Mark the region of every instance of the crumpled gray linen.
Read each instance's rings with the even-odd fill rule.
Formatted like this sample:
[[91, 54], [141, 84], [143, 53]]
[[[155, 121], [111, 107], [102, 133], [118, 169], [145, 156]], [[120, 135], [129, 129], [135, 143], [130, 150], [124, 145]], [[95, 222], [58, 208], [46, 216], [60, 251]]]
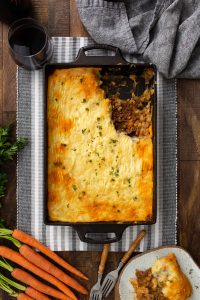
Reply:
[[158, 71], [168, 78], [178, 77], [185, 78], [200, 78], [200, 0], [133, 0], [115, 1], [93, 0], [76, 0], [81, 19], [88, 32], [96, 43], [110, 44], [118, 47], [124, 52], [133, 55], [136, 61], [143, 61], [150, 62], [156, 65]]

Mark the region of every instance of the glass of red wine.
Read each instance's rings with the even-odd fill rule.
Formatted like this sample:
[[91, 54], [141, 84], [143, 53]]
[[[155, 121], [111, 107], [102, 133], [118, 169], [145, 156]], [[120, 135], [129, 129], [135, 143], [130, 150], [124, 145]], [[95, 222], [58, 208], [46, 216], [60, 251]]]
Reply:
[[10, 52], [13, 58], [18, 65], [23, 67], [29, 70], [34, 70], [42, 68], [51, 58], [53, 53], [53, 46], [50, 38], [47, 32], [44, 27], [40, 25], [37, 21], [31, 18], [24, 18], [18, 20], [12, 24], [9, 30], [8, 35], [8, 40], [9, 44]]

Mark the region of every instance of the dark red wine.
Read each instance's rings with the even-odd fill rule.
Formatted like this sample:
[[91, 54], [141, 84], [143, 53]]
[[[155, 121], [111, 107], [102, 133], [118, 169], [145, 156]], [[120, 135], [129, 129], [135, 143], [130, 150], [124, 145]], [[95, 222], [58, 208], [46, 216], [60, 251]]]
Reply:
[[13, 33], [10, 39], [10, 44], [13, 50], [14, 51], [19, 54], [28, 56], [33, 55], [37, 53], [45, 46], [46, 40], [46, 34], [39, 28], [35, 26], [28, 26], [24, 27], [24, 26], [21, 28], [17, 28]]
[[10, 51], [12, 56], [17, 64], [24, 67], [24, 68], [32, 70], [41, 68], [47, 61], [51, 58], [53, 50], [52, 46], [51, 41], [46, 31], [42, 26], [38, 24], [36, 20], [29, 18], [25, 19], [21, 19], [15, 22], [11, 27], [8, 34], [8, 39], [10, 47]]

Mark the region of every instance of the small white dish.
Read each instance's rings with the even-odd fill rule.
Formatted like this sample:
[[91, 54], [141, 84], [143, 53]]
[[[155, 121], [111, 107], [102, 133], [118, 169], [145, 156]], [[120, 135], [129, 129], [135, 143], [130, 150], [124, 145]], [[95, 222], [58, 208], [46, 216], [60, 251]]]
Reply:
[[145, 252], [147, 253], [137, 255], [132, 259], [129, 262], [123, 269], [120, 276], [118, 283], [118, 289], [120, 300], [134, 300], [134, 288], [130, 282], [130, 278], [135, 278], [135, 270], [137, 269], [141, 270], [145, 270], [151, 267], [152, 265], [157, 259], [167, 255], [170, 253], [174, 253], [183, 272], [187, 276], [191, 283], [193, 290], [192, 296], [188, 300], [200, 300], [200, 269], [189, 254], [183, 248], [175, 246], [168, 246], [166, 247], [162, 247]]

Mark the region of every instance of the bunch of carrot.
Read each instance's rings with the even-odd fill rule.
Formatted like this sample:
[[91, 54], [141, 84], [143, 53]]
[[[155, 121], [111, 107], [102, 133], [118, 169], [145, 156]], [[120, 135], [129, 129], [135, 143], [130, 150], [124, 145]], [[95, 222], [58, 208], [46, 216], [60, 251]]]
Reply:
[[[34, 298], [32, 299], [45, 300], [49, 299], [46, 295], [45, 298], [41, 298], [41, 293], [51, 296], [58, 299], [68, 300], [76, 300], [77, 298], [73, 292], [69, 287], [70, 287], [83, 294], [87, 294], [87, 290], [77, 281], [68, 275], [48, 260], [35, 251], [33, 248], [38, 250], [64, 268], [74, 274], [84, 279], [89, 280], [85, 275], [75, 268], [33, 237], [20, 230], [16, 229], [14, 231], [0, 227], [0, 237], [10, 240], [19, 248], [19, 253], [5, 246], [0, 246], [0, 255], [5, 258], [10, 260], [45, 280], [56, 287], [58, 289], [55, 289], [41, 282], [25, 271], [18, 268], [13, 268], [6, 262], [0, 261], [0, 266], [8, 270], [14, 278], [26, 284], [36, 291], [40, 292], [39, 298]], [[29, 287], [27, 291], [31, 291]]]
[[[26, 287], [11, 280], [0, 273], [0, 288], [5, 291], [11, 296], [16, 298], [19, 300], [28, 300], [32, 299], [43, 300], [49, 300], [50, 298], [41, 293], [34, 289], [30, 287]], [[17, 293], [13, 288], [13, 287], [19, 291]], [[1, 261], [0, 261], [0, 262], [5, 263]]]

